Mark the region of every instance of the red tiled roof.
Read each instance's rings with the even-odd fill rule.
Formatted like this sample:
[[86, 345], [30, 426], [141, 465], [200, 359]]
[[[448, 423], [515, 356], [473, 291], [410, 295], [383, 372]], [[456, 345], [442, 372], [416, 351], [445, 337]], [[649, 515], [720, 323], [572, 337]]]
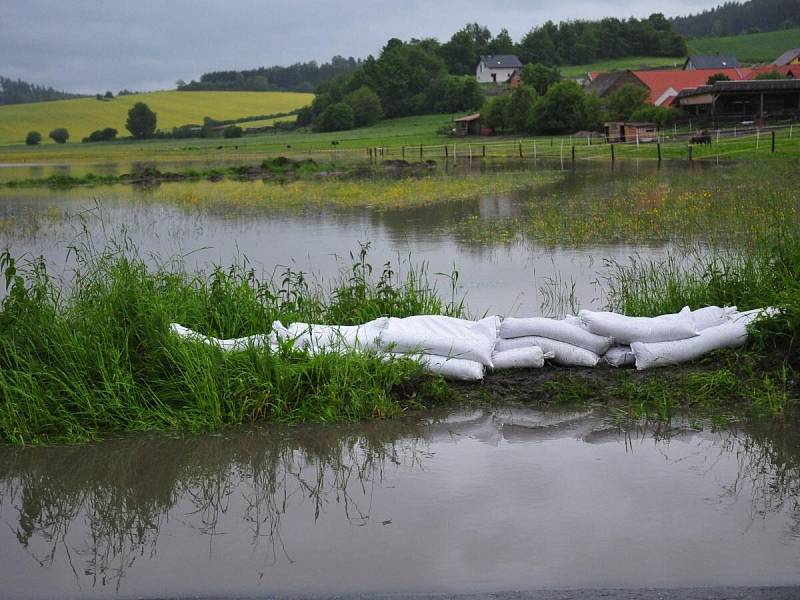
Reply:
[[693, 88], [706, 84], [709, 77], [717, 73], [722, 73], [728, 76], [733, 81], [753, 79], [753, 69], [744, 67], [740, 68], [701, 70], [693, 70], [689, 71], [673, 69], [643, 70], [633, 71], [631, 72], [650, 89], [649, 102], [655, 104], [671, 88], [677, 93], [686, 88]]
[[800, 78], [800, 64], [789, 65], [780, 66], [772, 65], [766, 65], [752, 69], [753, 73], [753, 78], [757, 75], [764, 73], [769, 73], [773, 71], [777, 71], [786, 78]]

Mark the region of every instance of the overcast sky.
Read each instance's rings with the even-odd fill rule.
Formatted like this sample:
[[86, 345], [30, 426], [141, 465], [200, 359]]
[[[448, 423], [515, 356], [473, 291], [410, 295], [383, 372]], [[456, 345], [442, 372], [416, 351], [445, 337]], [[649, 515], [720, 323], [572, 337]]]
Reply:
[[0, 75], [53, 86], [67, 91], [93, 93], [110, 89], [154, 90], [174, 88], [176, 79], [195, 80], [205, 71], [289, 64], [313, 59], [324, 62], [334, 55], [361, 57], [378, 53], [388, 38], [435, 37], [444, 41], [466, 23], [476, 21], [489, 27], [493, 34], [506, 27], [516, 42], [532, 27], [549, 20], [593, 19], [605, 16], [642, 17], [660, 11], [669, 16], [688, 14], [717, 5], [721, 0], [675, 0], [667, 4], [653, 0], [592, 2], [581, 0], [403, 0], [385, 1], [241, 0], [0, 0]]

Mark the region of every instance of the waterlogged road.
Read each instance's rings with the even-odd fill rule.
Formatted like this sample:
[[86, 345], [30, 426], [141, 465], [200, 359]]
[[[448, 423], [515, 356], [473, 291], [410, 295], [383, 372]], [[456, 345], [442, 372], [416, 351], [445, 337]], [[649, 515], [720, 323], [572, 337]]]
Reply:
[[[508, 407], [347, 426], [305, 426], [231, 430], [204, 436], [137, 436], [81, 447], [0, 449], [0, 578], [5, 598], [335, 596], [501, 594], [497, 597], [588, 598], [594, 590], [616, 590], [608, 598], [791, 597], [790, 591], [771, 589], [763, 596], [713, 596], [708, 589], [800, 585], [800, 447], [797, 430], [747, 428], [713, 431], [696, 422], [623, 430], [599, 412], [553, 413]], [[661, 590], [679, 587], [678, 595], [637, 596], [626, 590]], [[566, 589], [584, 592], [535, 592], [521, 596], [507, 591]]]

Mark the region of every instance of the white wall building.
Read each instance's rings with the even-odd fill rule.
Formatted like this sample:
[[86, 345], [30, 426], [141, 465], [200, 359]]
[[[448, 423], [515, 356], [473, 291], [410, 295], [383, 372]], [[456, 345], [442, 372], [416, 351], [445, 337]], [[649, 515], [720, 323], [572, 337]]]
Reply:
[[496, 83], [501, 84], [507, 82], [514, 71], [520, 71], [523, 65], [515, 55], [486, 55], [481, 57], [480, 61], [476, 69], [476, 77], [479, 83]]

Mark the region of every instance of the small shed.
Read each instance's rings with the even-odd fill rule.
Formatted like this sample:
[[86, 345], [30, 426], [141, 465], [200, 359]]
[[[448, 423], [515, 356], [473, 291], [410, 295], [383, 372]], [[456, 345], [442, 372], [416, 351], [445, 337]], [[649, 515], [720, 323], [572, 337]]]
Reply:
[[645, 143], [657, 141], [658, 131], [656, 123], [640, 122], [606, 122], [604, 128], [606, 138], [609, 143], [624, 142], [637, 142]]
[[480, 113], [475, 113], [454, 120], [455, 126], [454, 131], [454, 135], [461, 137], [469, 135], [480, 135], [481, 129]]

